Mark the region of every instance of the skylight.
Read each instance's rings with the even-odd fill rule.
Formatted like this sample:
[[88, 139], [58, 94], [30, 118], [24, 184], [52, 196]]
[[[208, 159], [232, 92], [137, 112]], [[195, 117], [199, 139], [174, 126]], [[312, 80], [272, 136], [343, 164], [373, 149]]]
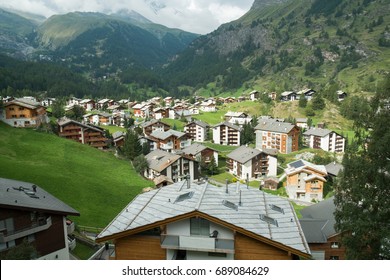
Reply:
[[226, 200], [223, 200], [222, 203], [225, 207], [227, 207], [236, 211], [238, 210], [238, 206], [234, 203]]
[[271, 209], [281, 213], [284, 214], [284, 209], [276, 205], [272, 204], [270, 204], [270, 207]]
[[277, 220], [266, 215], [262, 214], [260, 214], [259, 217], [261, 220], [267, 222], [268, 224], [272, 224], [278, 227], [278, 223]]
[[179, 195], [176, 199], [174, 203], [179, 202], [192, 198], [192, 197], [194, 193], [192, 190], [191, 192], [189, 192]]

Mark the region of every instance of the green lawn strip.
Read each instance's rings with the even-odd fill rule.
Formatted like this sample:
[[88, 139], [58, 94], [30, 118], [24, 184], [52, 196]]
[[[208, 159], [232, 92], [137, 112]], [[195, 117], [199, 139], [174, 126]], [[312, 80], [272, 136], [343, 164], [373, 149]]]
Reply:
[[81, 242], [77, 242], [75, 249], [72, 251], [70, 252], [79, 259], [82, 260], [88, 260], [96, 251], [96, 250], [87, 245], [86, 245]]
[[109, 125], [110, 126], [101, 125], [100, 127], [103, 129], [107, 130], [112, 134], [119, 131], [124, 132], [126, 132], [126, 128], [121, 127], [117, 126]]
[[173, 119], [171, 119], [165, 118], [161, 120], [162, 122], [170, 125], [172, 129], [173, 129], [175, 126], [177, 131], [182, 131], [184, 130], [184, 126], [187, 124], [179, 120]]
[[80, 225], [98, 227], [104, 227], [145, 187], [152, 186], [152, 183], [139, 176], [128, 161], [118, 159], [111, 153], [98, 150], [51, 134], [41, 133], [28, 129], [19, 129], [0, 124], [0, 177], [35, 183], [80, 212], [81, 217], [71, 217], [74, 221]]

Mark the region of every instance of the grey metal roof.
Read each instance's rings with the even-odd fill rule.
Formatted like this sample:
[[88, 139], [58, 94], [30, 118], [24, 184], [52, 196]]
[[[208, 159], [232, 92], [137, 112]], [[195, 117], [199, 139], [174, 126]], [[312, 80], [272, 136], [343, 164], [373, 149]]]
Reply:
[[288, 133], [296, 126], [290, 123], [277, 121], [273, 119], [261, 119], [258, 124], [255, 128], [255, 130], [267, 131], [281, 133]]
[[207, 147], [198, 143], [193, 143], [192, 145], [187, 147], [183, 149], [182, 150], [183, 153], [189, 155], [196, 155], [206, 149], [207, 149]]
[[245, 146], [240, 146], [240, 147], [234, 150], [225, 157], [230, 158], [240, 163], [245, 163], [252, 159], [254, 157], [262, 153], [262, 151]]
[[[228, 194], [224, 187], [220, 188], [205, 182], [200, 184], [192, 183], [188, 189], [186, 181], [182, 181], [169, 186], [141, 194], [132, 200], [103, 231], [99, 234], [98, 238], [106, 238], [118, 233], [138, 228], [196, 211], [210, 216], [234, 226], [300, 251], [310, 255], [310, 251], [293, 208], [288, 200], [261, 191], [253, 188], [249, 188], [245, 185], [237, 183], [228, 186]], [[270, 224], [259, 218], [261, 214], [265, 215], [277, 221], [277, 225]], [[222, 204], [224, 200], [229, 201], [238, 205], [237, 210], [228, 208]], [[187, 199], [177, 202], [177, 198], [192, 191], [192, 195], [187, 195]], [[283, 209], [284, 213], [272, 209], [270, 205], [275, 205]], [[241, 205], [239, 202], [241, 196]]]
[[303, 133], [303, 135], [307, 135], [307, 136], [311, 135], [316, 136], [323, 137], [331, 133], [332, 131], [327, 129], [317, 128], [312, 128]]
[[234, 129], [238, 131], [242, 131], [242, 127], [241, 129], [240, 127], [233, 124], [229, 122], [225, 121], [226, 122], [222, 122], [214, 126], [215, 127], [221, 126], [222, 125], [227, 126]]
[[209, 124], [202, 121], [196, 120], [190, 122], [185, 126], [188, 126], [193, 123], [195, 123], [195, 124], [204, 128], [210, 127], [210, 126]]
[[89, 125], [81, 123], [77, 121], [71, 119], [65, 118], [63, 118], [57, 122], [59, 126], [64, 126], [68, 124], [73, 123], [79, 126], [90, 129], [101, 132], [104, 130], [99, 127], [95, 126], [94, 126], [90, 124]]
[[327, 242], [327, 238], [324, 233], [323, 229], [326, 225], [328, 221], [327, 220], [315, 219], [309, 219], [303, 218], [299, 220], [299, 221], [308, 243], [325, 243]]
[[[81, 214], [74, 209], [41, 188], [32, 183], [8, 179], [0, 178], [0, 208], [31, 210], [32, 211], [40, 211], [65, 215], [79, 216]], [[36, 189], [34, 192], [34, 185]]]
[[285, 171], [287, 174], [291, 174], [297, 172], [298, 172], [306, 168], [310, 168], [322, 173], [326, 175], [327, 173], [327, 171], [324, 165], [317, 165], [302, 159], [300, 159], [298, 160], [287, 164], [287, 169], [286, 167]]
[[154, 150], [145, 156], [146, 159], [148, 163], [148, 167], [158, 172], [160, 172], [165, 169], [172, 164], [181, 157], [180, 156], [180, 155], [173, 154], [162, 150]]
[[121, 131], [117, 131], [112, 134], [113, 139], [117, 139], [118, 138], [126, 136], [125, 135], [125, 133]]
[[157, 130], [153, 131], [150, 135], [151, 136], [158, 139], [164, 140], [172, 136], [179, 138], [180, 138], [187, 134], [185, 133], [170, 129], [171, 130], [165, 131], [161, 131]]
[[[336, 222], [335, 220], [334, 213], [336, 208], [334, 202], [334, 197], [329, 198], [318, 203], [311, 206], [305, 208], [300, 211], [303, 219], [322, 220], [326, 220], [327, 222], [321, 230], [326, 237], [332, 236], [337, 233], [334, 227]], [[305, 234], [306, 236], [306, 231]]]
[[13, 100], [8, 103], [5, 104], [5, 106], [11, 105], [13, 104], [17, 105], [31, 109], [35, 109], [39, 107], [42, 107], [40, 103], [32, 101], [32, 100], [24, 98], [18, 98]]
[[328, 173], [329, 174], [334, 176], [338, 176], [339, 172], [343, 170], [343, 165], [340, 164], [335, 162], [332, 162], [326, 165], [325, 166], [326, 169]]

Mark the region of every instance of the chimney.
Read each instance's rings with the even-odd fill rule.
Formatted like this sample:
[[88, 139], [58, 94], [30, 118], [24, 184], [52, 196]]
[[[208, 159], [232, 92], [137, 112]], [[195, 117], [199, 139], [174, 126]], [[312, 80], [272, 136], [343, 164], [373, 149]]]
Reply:
[[241, 192], [242, 192], [240, 189], [239, 194], [239, 206], [242, 206], [242, 201]]
[[186, 176], [187, 185], [187, 189], [190, 189], [190, 176], [188, 173]]

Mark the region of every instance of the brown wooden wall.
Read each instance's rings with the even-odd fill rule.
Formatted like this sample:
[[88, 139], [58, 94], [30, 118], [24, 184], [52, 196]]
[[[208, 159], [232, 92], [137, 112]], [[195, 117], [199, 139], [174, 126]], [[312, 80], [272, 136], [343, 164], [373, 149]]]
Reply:
[[166, 250], [161, 248], [159, 236], [151, 236], [133, 235], [116, 240], [115, 247], [115, 255], [117, 260], [166, 260]]
[[[329, 238], [327, 243], [309, 243], [310, 250], [313, 251], [325, 251], [325, 260], [330, 260], [332, 256], [338, 256], [340, 260], [344, 260], [345, 258], [345, 246], [342, 245], [340, 236], [338, 235], [337, 235], [330, 238]], [[331, 248], [332, 241], [333, 242], [339, 242], [340, 246], [339, 248]]]
[[287, 252], [270, 245], [254, 239], [239, 233], [237, 233], [235, 237], [235, 259], [238, 260], [288, 260], [292, 259], [292, 256], [289, 256]]

